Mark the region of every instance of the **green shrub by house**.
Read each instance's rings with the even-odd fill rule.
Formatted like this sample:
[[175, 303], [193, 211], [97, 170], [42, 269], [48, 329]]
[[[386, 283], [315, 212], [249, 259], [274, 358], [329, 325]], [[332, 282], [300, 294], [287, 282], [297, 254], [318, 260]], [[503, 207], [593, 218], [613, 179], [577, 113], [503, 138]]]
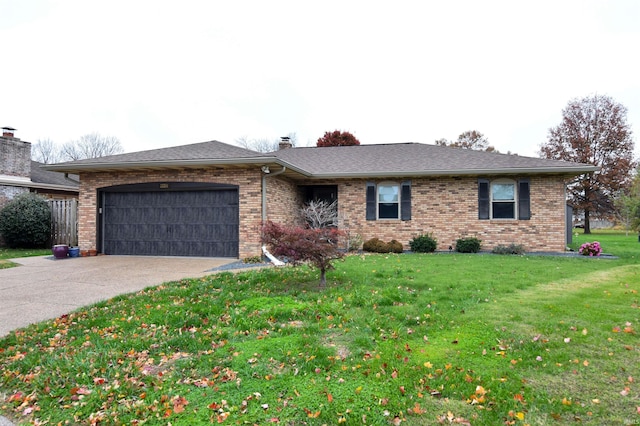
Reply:
[[456, 241], [456, 251], [462, 253], [476, 253], [480, 251], [481, 244], [481, 240], [477, 238], [473, 237], [467, 238], [461, 238]]
[[525, 254], [524, 246], [519, 244], [512, 243], [508, 245], [498, 245], [492, 249], [492, 253], [496, 254], [509, 255], [521, 255]]
[[409, 243], [410, 247], [413, 252], [423, 253], [427, 253], [434, 252], [437, 247], [437, 239], [430, 234], [423, 234], [412, 239]]
[[25, 193], [17, 196], [0, 210], [0, 234], [3, 237], [5, 244], [12, 248], [44, 248], [50, 239], [51, 231], [51, 211], [45, 198], [33, 193]]

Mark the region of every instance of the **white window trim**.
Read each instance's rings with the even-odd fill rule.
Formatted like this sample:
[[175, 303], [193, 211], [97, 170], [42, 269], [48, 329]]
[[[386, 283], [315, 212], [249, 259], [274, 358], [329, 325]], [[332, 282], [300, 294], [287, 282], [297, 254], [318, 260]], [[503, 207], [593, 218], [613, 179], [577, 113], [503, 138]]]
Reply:
[[[376, 219], [384, 221], [385, 220], [401, 220], [401, 199], [402, 187], [401, 183], [397, 182], [389, 181], [381, 182], [376, 186]], [[398, 195], [397, 206], [397, 216], [393, 218], [379, 218], [380, 208], [380, 199], [379, 192], [380, 188], [385, 186], [396, 186]]]
[[[519, 198], [518, 189], [518, 185], [516, 180], [510, 179], [498, 179], [490, 181], [489, 193], [490, 219], [493, 220], [505, 220], [505, 221], [518, 219], [518, 196]], [[509, 184], [513, 185], [514, 191], [514, 197], [513, 201], [514, 207], [514, 216], [511, 218], [494, 218], [493, 211], [493, 206], [494, 202], [493, 195], [493, 184]], [[505, 200], [495, 200], [498, 202], [505, 202]]]

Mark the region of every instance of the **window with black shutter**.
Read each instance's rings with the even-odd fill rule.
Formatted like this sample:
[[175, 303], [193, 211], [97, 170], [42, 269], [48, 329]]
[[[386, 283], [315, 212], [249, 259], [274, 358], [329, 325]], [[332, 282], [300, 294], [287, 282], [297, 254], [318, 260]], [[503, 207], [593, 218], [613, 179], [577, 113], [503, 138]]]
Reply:
[[401, 220], [406, 221], [411, 220], [411, 181], [403, 181], [401, 187]]
[[510, 219], [529, 220], [531, 216], [530, 209], [530, 187], [528, 178], [524, 178], [517, 181], [510, 179], [499, 179], [491, 180], [481, 177], [478, 181], [478, 217], [480, 220], [495, 219]]
[[367, 182], [366, 187], [366, 220], [376, 220], [377, 216], [376, 209], [377, 211], [376, 192], [376, 184], [372, 182]]
[[489, 194], [490, 184], [488, 179], [478, 179], [478, 219], [485, 220], [490, 218], [490, 198]]
[[411, 181], [405, 181], [400, 184], [393, 182], [382, 182], [378, 184], [371, 182], [367, 182], [366, 187], [366, 220], [392, 219], [411, 220]]
[[525, 178], [518, 181], [518, 219], [523, 220], [529, 220], [531, 216], [530, 209], [530, 186], [529, 179]]

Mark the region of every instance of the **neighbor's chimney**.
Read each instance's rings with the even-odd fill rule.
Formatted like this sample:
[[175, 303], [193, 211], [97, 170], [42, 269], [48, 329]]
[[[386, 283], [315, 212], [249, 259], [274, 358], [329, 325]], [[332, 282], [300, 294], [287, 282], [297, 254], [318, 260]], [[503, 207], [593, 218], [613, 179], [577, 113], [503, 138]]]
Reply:
[[14, 132], [16, 129], [9, 127], [2, 127], [2, 136], [6, 138], [14, 138]]
[[[14, 133], [15, 129], [10, 127], [2, 127], [2, 135], [0, 147], [0, 175], [21, 177], [29, 180], [31, 173], [31, 142], [22, 141], [18, 138], [14, 137]], [[1, 193], [0, 198], [2, 198]]]
[[287, 149], [292, 147], [292, 144], [289, 137], [285, 136], [286, 137], [281, 137], [281, 141], [279, 143], [279, 150]]

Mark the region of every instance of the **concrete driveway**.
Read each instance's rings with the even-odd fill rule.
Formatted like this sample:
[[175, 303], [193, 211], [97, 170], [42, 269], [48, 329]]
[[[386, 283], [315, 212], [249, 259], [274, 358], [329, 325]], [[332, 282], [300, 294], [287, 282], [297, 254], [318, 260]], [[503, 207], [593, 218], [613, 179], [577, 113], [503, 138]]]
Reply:
[[237, 261], [229, 258], [144, 257], [136, 256], [110, 256], [102, 256], [55, 259], [51, 256], [12, 259], [21, 266], [7, 269], [0, 269], [0, 337], [7, 335], [11, 330], [48, 319], [52, 319], [86, 305], [111, 298], [118, 295], [137, 291], [147, 287], [178, 279], [199, 277], [211, 274], [214, 268]]

